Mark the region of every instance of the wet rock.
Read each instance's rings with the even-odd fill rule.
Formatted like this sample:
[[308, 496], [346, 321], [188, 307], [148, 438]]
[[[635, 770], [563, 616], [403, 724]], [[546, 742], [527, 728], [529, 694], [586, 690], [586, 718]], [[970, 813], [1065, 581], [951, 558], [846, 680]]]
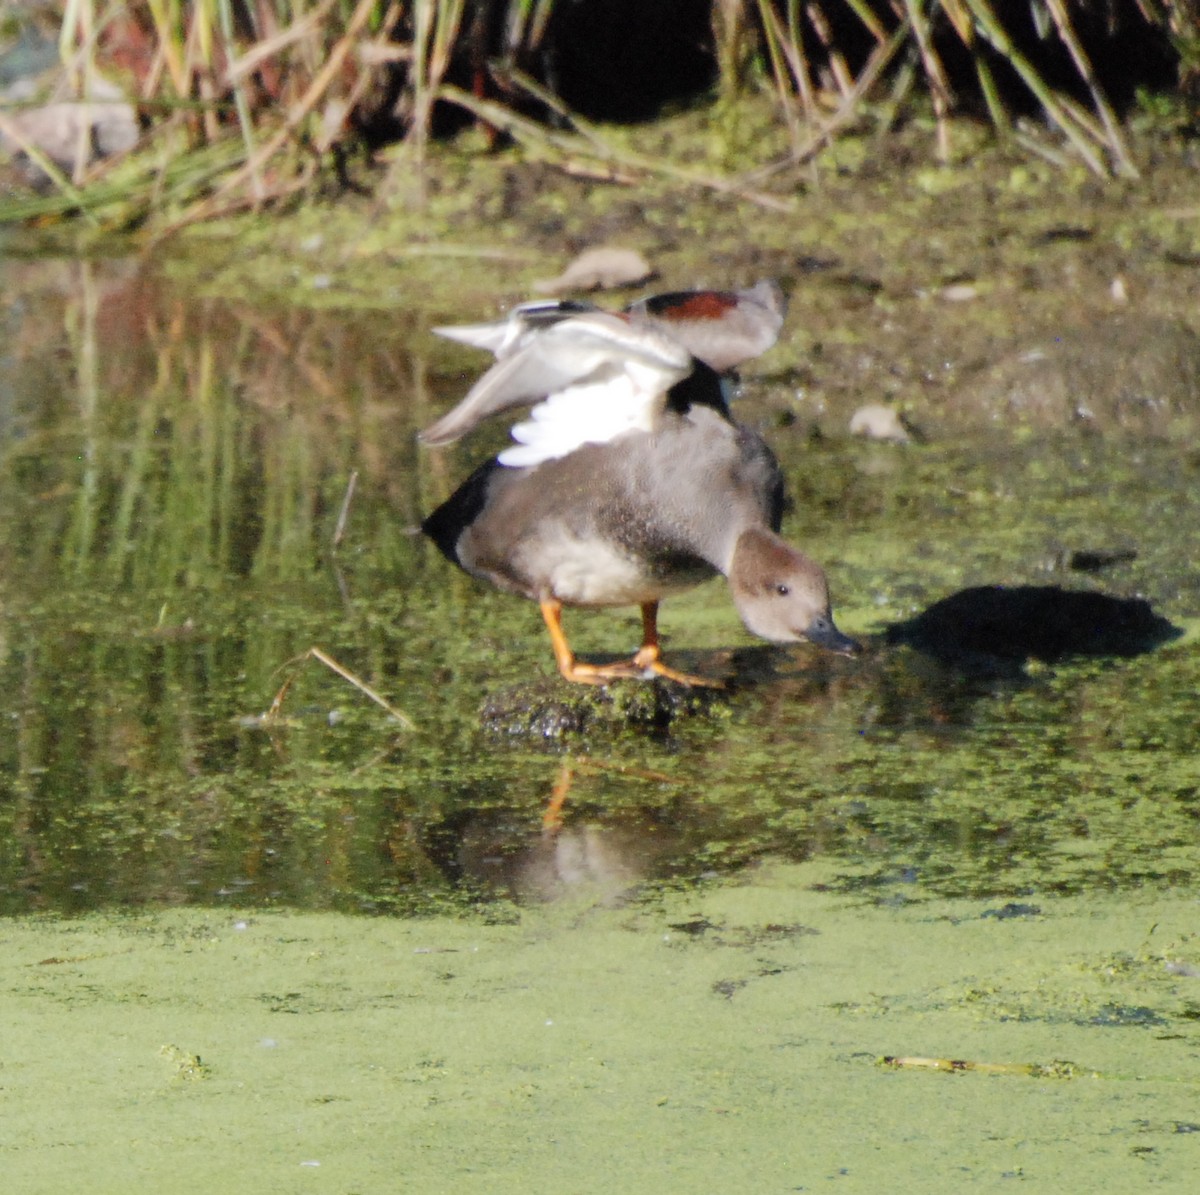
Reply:
[[893, 407], [882, 404], [872, 403], [858, 408], [851, 417], [849, 424], [849, 430], [852, 435], [861, 436], [865, 438], [896, 443], [910, 443], [911, 437], [898, 411]]
[[25, 172], [34, 183], [45, 182], [45, 175], [30, 153], [41, 154], [65, 174], [132, 147], [140, 135], [136, 112], [117, 85], [99, 75], [91, 74], [84, 97], [72, 93], [52, 42], [26, 34], [0, 58], [0, 98], [8, 109], [0, 131], [0, 148], [20, 161]]
[[553, 739], [589, 733], [611, 733], [629, 729], [651, 735], [665, 735], [679, 718], [704, 715], [727, 704], [727, 692], [719, 689], [691, 688], [661, 679], [620, 681], [604, 686], [569, 685], [555, 678], [519, 684], [489, 696], [480, 710], [480, 720], [486, 730], [515, 737]]
[[573, 260], [558, 277], [534, 283], [532, 288], [539, 293], [557, 295], [575, 291], [586, 291], [636, 285], [651, 278], [655, 271], [638, 251], [614, 246], [601, 246], [586, 250]]

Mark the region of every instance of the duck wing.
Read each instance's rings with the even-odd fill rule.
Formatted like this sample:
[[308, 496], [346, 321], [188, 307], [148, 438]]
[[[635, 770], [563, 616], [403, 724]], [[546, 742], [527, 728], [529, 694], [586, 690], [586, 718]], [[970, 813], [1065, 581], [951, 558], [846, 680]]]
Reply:
[[431, 330], [437, 335], [490, 352], [498, 358], [506, 357], [527, 344], [529, 340], [550, 325], [574, 315], [601, 310], [592, 304], [573, 301], [538, 300], [520, 304], [512, 309], [504, 318], [480, 324], [435, 327]]
[[666, 293], [641, 299], [625, 308], [634, 322], [661, 329], [688, 349], [693, 356], [721, 374], [768, 350], [778, 341], [787, 309], [787, 298], [774, 280], [762, 280], [753, 287], [732, 291], [698, 290]]
[[457, 406], [419, 434], [422, 442], [434, 446], [455, 441], [492, 415], [550, 398], [554, 399], [555, 419], [559, 426], [574, 415], [588, 422], [588, 407], [603, 405], [615, 393], [622, 404], [637, 403], [648, 411], [664, 404], [668, 390], [692, 371], [695, 363], [687, 349], [671, 335], [649, 326], [632, 322], [625, 316], [596, 309], [556, 316], [539, 329], [517, 336], [510, 344], [477, 330], [489, 325], [470, 326], [467, 342], [494, 351], [492, 343], [501, 343], [496, 362], [476, 383]]

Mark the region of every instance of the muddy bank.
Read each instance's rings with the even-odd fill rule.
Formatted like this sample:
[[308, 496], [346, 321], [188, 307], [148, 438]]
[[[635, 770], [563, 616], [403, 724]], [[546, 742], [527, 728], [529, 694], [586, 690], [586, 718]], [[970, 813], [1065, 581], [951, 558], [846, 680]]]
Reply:
[[[821, 157], [804, 188], [774, 196], [789, 208], [781, 212], [702, 188], [648, 181], [629, 186], [576, 178], [505, 152], [484, 155], [471, 137], [435, 149], [422, 195], [414, 183], [389, 209], [350, 194], [290, 215], [273, 215], [195, 229], [157, 261], [196, 292], [367, 312], [420, 329], [441, 321], [479, 318], [532, 295], [538, 282], [559, 274], [577, 253], [602, 244], [638, 250], [655, 272], [650, 282], [609, 295], [615, 306], [640, 293], [778, 278], [791, 295], [791, 313], [779, 345], [743, 372], [780, 423], [795, 423], [799, 433], [844, 434], [855, 410], [870, 401], [893, 406], [926, 435], [954, 434], [977, 425], [1072, 426], [1186, 437], [1194, 433], [1200, 378], [1196, 312], [1200, 307], [1200, 213], [1195, 204], [1197, 153], [1192, 141], [1147, 122], [1132, 135], [1142, 179], [1101, 183], [1082, 170], [1004, 156], [965, 123], [955, 130], [959, 159], [945, 168], [929, 165], [928, 133], [914, 126], [884, 142], [847, 137]], [[686, 114], [619, 134], [644, 153], [704, 144], [706, 126], [700, 114]], [[463, 372], [474, 359], [445, 347], [433, 349], [436, 368]], [[749, 104], [740, 119], [746, 138], [768, 118]]]

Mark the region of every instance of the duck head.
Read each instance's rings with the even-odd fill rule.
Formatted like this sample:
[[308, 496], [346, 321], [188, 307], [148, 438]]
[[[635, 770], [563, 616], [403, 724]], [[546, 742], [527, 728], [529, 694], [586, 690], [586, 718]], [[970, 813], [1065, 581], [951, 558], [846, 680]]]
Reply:
[[786, 643], [804, 640], [839, 654], [857, 654], [861, 645], [837, 629], [832, 616], [826, 576], [820, 566], [767, 529], [754, 528], [745, 531], [738, 537], [727, 576], [734, 603], [745, 626], [754, 634], [771, 642]]

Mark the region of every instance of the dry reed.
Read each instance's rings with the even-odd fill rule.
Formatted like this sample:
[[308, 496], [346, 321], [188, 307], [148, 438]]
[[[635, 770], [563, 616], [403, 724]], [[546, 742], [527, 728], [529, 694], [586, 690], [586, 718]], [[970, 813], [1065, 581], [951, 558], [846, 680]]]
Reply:
[[[1068, 66], [1052, 78], [1015, 15], [1018, 7], [971, 0], [711, 0], [711, 39], [717, 104], [730, 101], [748, 86], [767, 87], [790, 147], [785, 160], [761, 162], [741, 178], [616, 153], [590, 124], [569, 113], [551, 88], [528, 77], [555, 28], [555, 0], [83, 0], [67, 0], [60, 10], [46, 6], [41, 33], [56, 25], [62, 88], [85, 106], [99, 77], [118, 77], [141, 114], [143, 133], [134, 149], [91, 161], [82, 137], [72, 163], [53, 162], [0, 111], [0, 133], [41, 172], [43, 193], [12, 195], [0, 205], [0, 220], [80, 212], [101, 228], [135, 226], [147, 220], [169, 229], [212, 215], [277, 203], [339, 173], [368, 140], [364, 128], [406, 143], [405, 168], [420, 184], [438, 112], [456, 109], [567, 171], [623, 180], [654, 170], [690, 184], [716, 186], [776, 207], [780, 198], [755, 191], [759, 182], [808, 161], [848, 128], [869, 121], [886, 128], [902, 105], [924, 94], [934, 117], [934, 153], [943, 161], [953, 156], [953, 122], [964, 88], [980, 99], [999, 138], [1055, 160], [1072, 155], [1098, 176], [1137, 174], [1116, 110], [1089, 52], [1084, 25], [1096, 7], [1083, 0], [1032, 0], [1042, 39]], [[1200, 0], [1131, 0], [1121, 11], [1142, 33], [1173, 45], [1182, 84], [1200, 76]], [[1043, 117], [1043, 128], [1018, 126], [1020, 96]], [[18, 15], [10, 3], [0, 6], [0, 17]]]

